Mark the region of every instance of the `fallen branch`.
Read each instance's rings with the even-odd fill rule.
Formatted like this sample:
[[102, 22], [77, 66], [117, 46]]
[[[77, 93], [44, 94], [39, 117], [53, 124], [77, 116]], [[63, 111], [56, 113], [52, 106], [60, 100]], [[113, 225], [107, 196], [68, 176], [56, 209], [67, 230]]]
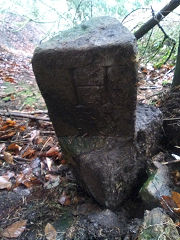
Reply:
[[146, 99], [149, 99], [155, 96], [158, 96], [162, 94], [164, 92], [162, 91], [160, 92], [158, 92], [146, 97]]
[[[33, 160], [31, 160], [17, 156], [13, 156], [13, 160], [18, 161], [30, 162]], [[4, 154], [0, 154], [0, 159], [3, 159], [4, 161]]]
[[27, 118], [36, 120], [49, 121], [50, 121], [50, 118], [46, 117], [41, 117], [35, 116], [28, 114], [27, 114], [20, 112], [9, 112], [1, 110], [0, 113], [0, 115], [9, 116], [9, 117], [12, 116], [23, 118]]
[[154, 16], [139, 28], [134, 34], [137, 40], [144, 36], [147, 32], [159, 23], [160, 21], [177, 7], [180, 5], [180, 0], [172, 0], [162, 9]]
[[[14, 111], [13, 110], [11, 111], [10, 112], [13, 112], [23, 114], [33, 115], [36, 114], [48, 114], [48, 111], [46, 110], [38, 110], [29, 112], [21, 111], [16, 111], [18, 110]], [[9, 111], [10, 110], [0, 110], [1, 113], [5, 113], [9, 112]]]
[[51, 134], [55, 134], [55, 131], [41, 131], [41, 134], [46, 134], [44, 135], [48, 134], [46, 135]]
[[[19, 113], [28, 114], [32, 114], [30, 115], [39, 114], [48, 114], [48, 111], [46, 110], [36, 110], [38, 111], [24, 112], [25, 111]], [[16, 112], [18, 112], [17, 110]]]
[[160, 87], [156, 86], [151, 86], [147, 87], [139, 87], [140, 90], [144, 90], [153, 89], [157, 89], [162, 87], [158, 86]]
[[175, 120], [173, 121], [180, 120], [180, 117], [176, 117], [178, 118], [167, 118], [162, 120], [165, 121], [172, 121]]
[[180, 159], [176, 159], [178, 160], [174, 160], [167, 162], [162, 162], [163, 165], [167, 165], [171, 164], [178, 163], [180, 162]]

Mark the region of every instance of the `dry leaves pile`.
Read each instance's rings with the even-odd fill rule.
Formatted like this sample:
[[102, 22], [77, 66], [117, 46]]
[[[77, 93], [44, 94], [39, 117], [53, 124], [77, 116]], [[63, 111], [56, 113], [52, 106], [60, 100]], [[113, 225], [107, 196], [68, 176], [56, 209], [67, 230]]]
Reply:
[[[57, 186], [60, 182], [59, 176], [51, 174], [52, 172], [56, 173], [62, 164], [65, 164], [60, 148], [54, 137], [41, 136], [40, 131], [35, 129], [24, 122], [17, 122], [13, 120], [9, 119], [3, 120], [1, 117], [0, 122], [0, 140], [6, 140], [6, 142], [0, 144], [0, 156], [1, 160], [0, 165], [7, 164], [13, 165], [25, 163], [29, 165], [19, 173], [9, 172], [4, 174], [0, 176], [0, 190], [5, 188], [9, 190], [14, 188], [22, 184], [28, 188], [29, 188], [36, 184], [43, 184], [47, 188], [51, 188]], [[10, 182], [12, 177], [16, 179], [16, 183], [14, 185]], [[42, 128], [51, 123], [42, 123]]]
[[[55, 136], [52, 132], [52, 124], [48, 122], [38, 121], [38, 131], [37, 128], [37, 121], [25, 120], [16, 120], [0, 118], [0, 189], [3, 190], [13, 191], [20, 186], [24, 186], [24, 188], [33, 189], [37, 186], [40, 186], [44, 189], [53, 189], [67, 181], [65, 177], [59, 174], [62, 168], [67, 168], [66, 164]], [[20, 220], [4, 228], [1, 234], [4, 237], [11, 238], [15, 238], [22, 234], [26, 227], [27, 220]], [[57, 204], [64, 206], [68, 206], [74, 203], [77, 203], [77, 196], [74, 201], [66, 191], [62, 191], [58, 197]], [[47, 239], [51, 240], [55, 239], [56, 233], [55, 229], [50, 224], [45, 227], [45, 234]], [[50, 137], [47, 133], [49, 129]]]
[[3, 231], [1, 235], [4, 237], [9, 238], [16, 238], [20, 236], [22, 234], [26, 227], [27, 220], [20, 220], [22, 221], [18, 221], [12, 224], [5, 229]]
[[[161, 204], [163, 208], [169, 211], [171, 211], [171, 215], [172, 213], [178, 216], [178, 220], [180, 217], [180, 193], [173, 191], [172, 192], [171, 196], [162, 196], [161, 199]], [[176, 224], [179, 228], [180, 226], [180, 222], [178, 222], [180, 221], [176, 222]]]
[[168, 90], [173, 78], [174, 72], [174, 67], [171, 65], [167, 65], [169, 64], [164, 65], [159, 69], [155, 68], [152, 64], [149, 63], [145, 66], [141, 66], [138, 72], [139, 81], [138, 84], [138, 95], [137, 97], [138, 101], [143, 103], [156, 105], [158, 108], [159, 101], [161, 96]]
[[18, 58], [14, 55], [6, 50], [0, 47], [0, 79], [1, 79], [6, 82], [15, 83], [17, 82], [20, 77], [22, 77], [22, 72], [32, 72], [31, 67], [30, 60], [27, 59], [29, 58], [24, 57], [20, 57]]

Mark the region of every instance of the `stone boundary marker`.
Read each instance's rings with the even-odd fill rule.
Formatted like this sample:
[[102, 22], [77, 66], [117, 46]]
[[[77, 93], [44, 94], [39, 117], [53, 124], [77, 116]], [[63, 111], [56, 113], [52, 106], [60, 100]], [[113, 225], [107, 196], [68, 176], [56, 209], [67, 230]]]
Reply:
[[136, 67], [136, 44], [134, 35], [132, 34], [114, 18], [108, 17], [94, 18], [72, 29], [63, 32], [59, 35], [42, 44], [36, 49], [32, 60], [33, 68], [36, 78], [39, 87], [48, 107], [49, 115], [52, 121], [61, 146], [67, 160], [71, 164], [75, 174], [80, 183], [100, 204], [113, 209], [117, 208], [123, 200], [127, 198], [132, 190], [138, 174], [140, 166], [134, 141], [135, 137], [135, 117], [137, 92], [136, 87], [137, 80]]

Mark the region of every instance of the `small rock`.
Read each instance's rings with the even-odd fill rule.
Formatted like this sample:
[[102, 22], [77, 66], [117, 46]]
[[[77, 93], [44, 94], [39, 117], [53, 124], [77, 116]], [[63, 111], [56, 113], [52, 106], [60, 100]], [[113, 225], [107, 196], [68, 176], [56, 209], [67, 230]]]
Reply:
[[31, 193], [29, 189], [25, 188], [23, 187], [25, 186], [19, 186], [13, 189], [13, 191], [19, 195], [22, 196], [27, 196], [31, 194], [29, 193]]
[[156, 172], [152, 174], [144, 184], [140, 191], [140, 195], [145, 204], [151, 207], [159, 205], [159, 201], [163, 195], [170, 196], [171, 196], [171, 190], [170, 188], [171, 182], [169, 174], [168, 167], [163, 165], [158, 162], [157, 163], [158, 168]]
[[94, 213], [100, 211], [100, 209], [98, 205], [97, 204], [89, 203], [85, 203], [78, 205], [76, 211], [75, 210], [73, 214], [76, 215], [83, 215], [87, 216], [86, 215]]
[[125, 236], [123, 240], [126, 240], [137, 239], [138, 234], [139, 236], [139, 231], [140, 227], [142, 224], [142, 219], [135, 218], [131, 220], [127, 227], [128, 231]]
[[92, 214], [88, 217], [91, 222], [95, 223], [95, 222], [100, 225], [108, 228], [112, 228], [117, 227], [117, 229], [120, 225], [118, 217], [115, 213], [108, 209], [105, 210], [99, 213]]
[[150, 211], [146, 211], [143, 224], [140, 233], [138, 240], [161, 240], [159, 239], [166, 240], [180, 240], [180, 237], [177, 230], [175, 225], [173, 221], [168, 215], [164, 213], [163, 209], [159, 208], [156, 208]]
[[159, 153], [154, 156], [153, 155], [152, 161], [155, 162], [153, 161], [159, 162], [163, 162], [165, 158], [165, 153], [161, 152], [159, 152]]

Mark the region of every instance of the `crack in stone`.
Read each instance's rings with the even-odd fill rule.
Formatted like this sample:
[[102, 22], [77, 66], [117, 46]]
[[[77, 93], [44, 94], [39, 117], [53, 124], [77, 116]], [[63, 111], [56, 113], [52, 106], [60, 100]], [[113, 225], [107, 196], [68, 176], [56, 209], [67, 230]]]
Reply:
[[79, 105], [80, 103], [80, 98], [78, 93], [77, 86], [74, 76], [74, 72], [75, 68], [70, 68], [72, 69], [69, 69], [70, 76], [72, 84], [72, 88], [73, 87], [76, 100], [76, 105]]

